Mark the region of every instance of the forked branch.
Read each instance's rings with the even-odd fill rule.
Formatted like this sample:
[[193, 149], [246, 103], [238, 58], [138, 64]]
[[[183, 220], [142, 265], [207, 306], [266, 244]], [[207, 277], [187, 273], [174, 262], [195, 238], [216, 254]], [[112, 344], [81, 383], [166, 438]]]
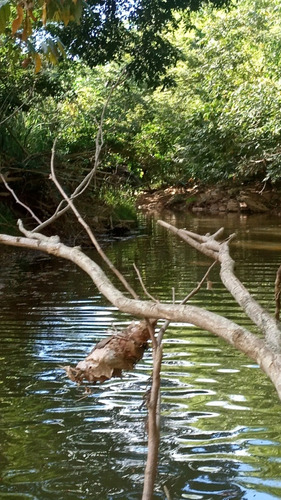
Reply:
[[[96, 122], [98, 126], [95, 141], [95, 153], [91, 160], [93, 166], [86, 176], [82, 180], [69, 197], [71, 201], [82, 195], [88, 187], [94, 177], [95, 176], [100, 163], [101, 152], [103, 147], [104, 142], [103, 127], [105, 117], [108, 106], [113, 94], [117, 87], [123, 83], [126, 77], [126, 69], [124, 68], [118, 77], [113, 83], [110, 88], [102, 109], [99, 121]], [[59, 204], [53, 215], [43, 222], [40, 223], [33, 231], [41, 231], [60, 217], [71, 208], [67, 202], [65, 205], [65, 198]]]
[[[202, 236], [183, 229], [179, 229], [174, 226], [163, 221], [157, 222], [166, 229], [176, 234], [191, 246], [199, 251], [203, 254], [216, 260], [220, 263], [220, 276], [223, 283], [228, 290], [247, 315], [260, 330], [264, 335], [268, 345], [272, 346], [279, 353], [281, 346], [281, 333], [278, 322], [257, 302], [237, 277], [234, 272], [235, 264], [229, 253], [229, 243], [235, 237], [235, 233], [221, 242], [216, 240], [224, 233], [222, 228], [213, 235], [208, 235]], [[276, 291], [276, 296], [278, 300], [278, 294]]]
[[226, 318], [201, 308], [190, 305], [155, 303], [151, 301], [143, 301], [126, 297], [121, 291], [114, 286], [99, 266], [77, 247], [69, 247], [55, 239], [45, 237], [41, 239], [31, 232], [27, 237], [18, 237], [0, 234], [0, 243], [12, 246], [35, 249], [59, 257], [69, 260], [79, 267], [88, 274], [101, 293], [112, 304], [121, 311], [142, 318], [166, 319], [172, 321], [178, 321], [191, 324], [219, 336], [255, 361], [264, 371], [272, 381], [281, 400], [281, 356], [270, 348], [265, 341], [259, 338], [245, 328]]

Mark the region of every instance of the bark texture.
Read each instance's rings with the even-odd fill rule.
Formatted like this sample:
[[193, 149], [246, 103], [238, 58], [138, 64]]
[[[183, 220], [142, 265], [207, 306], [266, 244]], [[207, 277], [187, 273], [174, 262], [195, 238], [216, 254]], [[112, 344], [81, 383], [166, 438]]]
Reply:
[[[66, 366], [65, 369], [67, 374], [71, 380], [79, 384], [85, 380], [92, 383], [103, 382], [113, 377], [121, 377], [123, 369], [124, 371], [132, 370], [137, 362], [140, 361], [144, 353], [148, 346], [148, 341], [150, 338], [150, 333], [146, 320], [138, 323], [131, 323], [126, 329], [121, 332], [116, 332], [108, 338], [101, 341], [93, 348], [91, 352], [84, 360], [79, 362], [76, 367]], [[151, 326], [154, 332], [156, 321], [151, 321]]]
[[69, 247], [60, 242], [58, 236], [47, 237], [38, 233], [33, 233], [22, 229], [26, 237], [18, 237], [0, 234], [0, 243], [8, 245], [35, 249], [71, 261], [87, 273], [102, 294], [115, 306], [121, 311], [140, 318], [163, 319], [192, 324], [219, 336], [255, 361], [264, 371], [272, 381], [281, 400], [281, 380], [280, 331], [278, 322], [254, 300], [245, 288], [234, 275], [233, 268], [233, 262], [229, 255], [228, 246], [229, 240], [220, 243], [216, 240], [222, 235], [222, 229], [210, 236], [203, 236], [184, 230], [180, 230], [160, 220], [161, 225], [181, 236], [188, 243], [206, 255], [220, 262], [222, 280], [238, 302], [253, 321], [265, 335], [265, 339], [260, 338], [243, 327], [224, 317], [196, 306], [158, 303], [129, 298], [114, 286], [99, 266], [77, 247]]
[[[202, 236], [183, 229], [179, 229], [163, 221], [157, 222], [168, 230], [176, 234], [190, 245], [205, 255], [217, 260], [221, 264], [220, 275], [222, 282], [237, 302], [253, 322], [261, 331], [264, 335], [267, 342], [276, 352], [280, 352], [281, 348], [281, 334], [279, 322], [272, 316], [256, 301], [245, 287], [236, 276], [234, 271], [235, 263], [229, 253], [229, 243], [235, 237], [235, 233], [222, 242], [216, 240], [223, 234], [223, 227], [213, 235], [208, 235]], [[279, 273], [277, 273], [275, 288], [276, 297], [279, 297], [277, 289], [280, 284], [278, 280]]]

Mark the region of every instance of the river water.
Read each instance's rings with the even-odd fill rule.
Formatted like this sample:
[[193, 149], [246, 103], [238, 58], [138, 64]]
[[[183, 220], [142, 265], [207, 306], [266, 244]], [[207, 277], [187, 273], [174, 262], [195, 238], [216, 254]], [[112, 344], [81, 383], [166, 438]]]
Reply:
[[[141, 496], [146, 450], [146, 409], [142, 404], [144, 395], [148, 388], [151, 369], [151, 351], [147, 352], [135, 370], [125, 376], [95, 387], [89, 395], [66, 378], [62, 366], [76, 363], [85, 357], [95, 342], [107, 336], [109, 328], [126, 326], [132, 318], [120, 313], [100, 296], [88, 277], [70, 263], [20, 249], [1, 247], [0, 302], [0, 499], [27, 500], [93, 500], [139, 500]], [[271, 383], [253, 362], [216, 337], [190, 325], [172, 323], [165, 336], [162, 375], [162, 427], [159, 471], [154, 498], [165, 499], [164, 485], [171, 499], [223, 499], [272, 500], [281, 498], [281, 404]], [[156, 224], [154, 218], [142, 218], [140, 232], [127, 240], [104, 243], [108, 254], [141, 295], [141, 287], [133, 269], [133, 261], [140, 271], [147, 288], [152, 295], [163, 301], [171, 300], [174, 287], [175, 301], [179, 301], [200, 281], [210, 262]], [[259, 301], [270, 311], [274, 310], [273, 289], [276, 270], [280, 263], [281, 241], [281, 219], [270, 217], [242, 217], [232, 216], [220, 218], [166, 215], [169, 222], [203, 233], [216, 230], [223, 225], [227, 235], [235, 231], [238, 235], [231, 248], [237, 263], [237, 274]], [[211, 273], [212, 290], [203, 289], [192, 299], [192, 303], [217, 312], [250, 328], [251, 324], [222, 285], [215, 267]]]

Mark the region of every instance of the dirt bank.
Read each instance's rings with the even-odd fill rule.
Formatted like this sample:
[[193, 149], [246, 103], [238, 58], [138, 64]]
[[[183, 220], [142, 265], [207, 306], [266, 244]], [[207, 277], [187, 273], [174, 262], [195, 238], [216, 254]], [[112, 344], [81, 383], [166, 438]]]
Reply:
[[137, 205], [139, 210], [151, 212], [160, 212], [164, 210], [177, 211], [190, 211], [196, 213], [205, 213], [220, 214], [232, 212], [235, 213], [265, 213], [269, 212], [281, 216], [281, 188], [274, 187], [259, 183], [245, 186], [217, 186], [203, 187], [197, 186], [176, 188], [172, 187], [152, 192], [144, 192], [138, 196]]

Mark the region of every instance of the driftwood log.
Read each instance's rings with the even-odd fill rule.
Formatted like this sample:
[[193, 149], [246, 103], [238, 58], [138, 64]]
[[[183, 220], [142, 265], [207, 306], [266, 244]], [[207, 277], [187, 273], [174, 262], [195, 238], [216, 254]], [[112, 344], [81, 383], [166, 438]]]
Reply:
[[[104, 339], [95, 345], [91, 352], [84, 360], [79, 362], [75, 367], [68, 366], [64, 367], [69, 378], [73, 381], [79, 384], [85, 380], [92, 383], [103, 382], [113, 377], [121, 377], [123, 369], [124, 371], [132, 370], [137, 362], [141, 360], [145, 351], [148, 347], [148, 341], [150, 338], [150, 330], [146, 321], [143, 321], [138, 323], [132, 322], [126, 329], [121, 332], [116, 332], [108, 338]], [[153, 331], [157, 321], [151, 321], [150, 324]]]

